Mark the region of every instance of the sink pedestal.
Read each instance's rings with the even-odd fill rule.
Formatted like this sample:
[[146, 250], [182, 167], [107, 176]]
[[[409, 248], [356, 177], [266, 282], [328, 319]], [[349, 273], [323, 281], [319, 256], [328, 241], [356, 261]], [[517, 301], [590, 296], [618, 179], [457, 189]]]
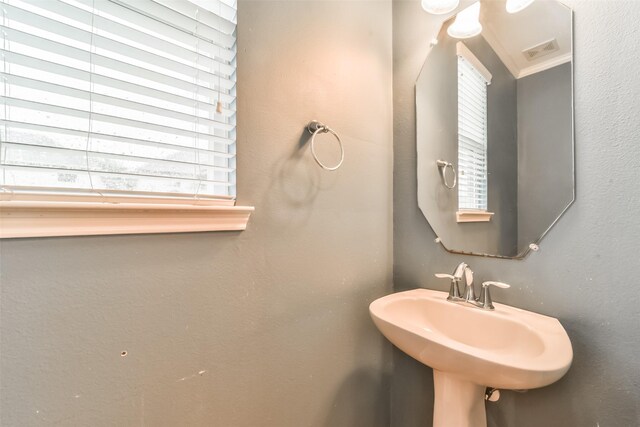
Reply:
[[459, 378], [451, 374], [433, 369], [434, 383], [434, 414], [433, 427], [487, 427], [485, 404], [485, 393], [486, 387], [477, 385]]

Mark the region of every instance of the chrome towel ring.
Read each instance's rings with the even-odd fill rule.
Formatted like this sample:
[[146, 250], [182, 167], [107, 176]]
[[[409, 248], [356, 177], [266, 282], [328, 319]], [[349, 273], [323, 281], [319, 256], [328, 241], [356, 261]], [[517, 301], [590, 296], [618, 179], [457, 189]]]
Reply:
[[[445, 161], [441, 160], [437, 160], [436, 162], [443, 184], [443, 185], [449, 189], [455, 188], [457, 183], [457, 175], [454, 167], [452, 163]], [[446, 169], [450, 167], [453, 173], [453, 182], [450, 186], [446, 177]]]
[[[344, 160], [344, 149], [343, 144], [336, 132], [327, 126], [315, 120], [311, 120], [307, 125], [307, 129], [310, 134], [312, 134], [311, 143], [311, 151], [314, 158], [318, 165], [324, 169], [329, 171], [333, 171], [338, 169], [342, 164]], [[340, 159], [339, 163], [335, 166], [329, 167], [322, 163], [319, 159], [316, 153], [315, 148], [315, 137], [321, 133], [331, 133], [335, 137], [338, 142], [340, 149]]]

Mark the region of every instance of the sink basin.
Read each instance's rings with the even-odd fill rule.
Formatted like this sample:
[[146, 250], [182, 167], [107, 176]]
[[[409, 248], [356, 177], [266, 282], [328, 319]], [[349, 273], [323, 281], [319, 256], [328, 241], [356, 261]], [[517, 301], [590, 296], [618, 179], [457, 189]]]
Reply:
[[497, 303], [493, 312], [446, 301], [447, 293], [424, 289], [417, 289], [384, 296], [370, 304], [370, 311], [373, 321], [384, 336], [400, 349], [417, 360], [434, 369], [435, 402], [434, 409], [434, 427], [443, 426], [471, 427], [486, 426], [486, 416], [484, 410], [484, 396], [486, 387], [509, 389], [528, 389], [546, 386], [560, 379], [569, 369], [573, 354], [570, 341], [564, 329], [557, 319]]

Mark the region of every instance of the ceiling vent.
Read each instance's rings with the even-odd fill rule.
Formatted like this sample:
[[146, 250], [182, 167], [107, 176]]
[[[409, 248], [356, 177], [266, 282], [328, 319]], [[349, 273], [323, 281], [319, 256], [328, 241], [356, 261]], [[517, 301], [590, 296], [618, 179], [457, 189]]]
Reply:
[[523, 54], [528, 61], [533, 61], [543, 56], [550, 54], [559, 50], [559, 48], [556, 38], [552, 39], [522, 51]]

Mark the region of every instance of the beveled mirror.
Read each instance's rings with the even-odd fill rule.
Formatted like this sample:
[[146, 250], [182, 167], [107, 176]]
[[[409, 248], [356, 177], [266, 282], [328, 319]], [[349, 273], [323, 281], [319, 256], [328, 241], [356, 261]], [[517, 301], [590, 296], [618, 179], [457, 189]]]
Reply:
[[[532, 249], [536, 250], [541, 239], [573, 202], [575, 193], [574, 159], [572, 10], [555, 0], [535, 0], [517, 13], [507, 12], [507, 0], [481, 0], [458, 10], [456, 15], [444, 22], [431, 47], [416, 84], [416, 115], [418, 198], [419, 206], [443, 246], [450, 252], [508, 258], [522, 258]], [[469, 22], [468, 13], [476, 14], [475, 22], [481, 24], [481, 33], [464, 39], [474, 30], [458, 26]], [[461, 19], [450, 29], [457, 17]]]

